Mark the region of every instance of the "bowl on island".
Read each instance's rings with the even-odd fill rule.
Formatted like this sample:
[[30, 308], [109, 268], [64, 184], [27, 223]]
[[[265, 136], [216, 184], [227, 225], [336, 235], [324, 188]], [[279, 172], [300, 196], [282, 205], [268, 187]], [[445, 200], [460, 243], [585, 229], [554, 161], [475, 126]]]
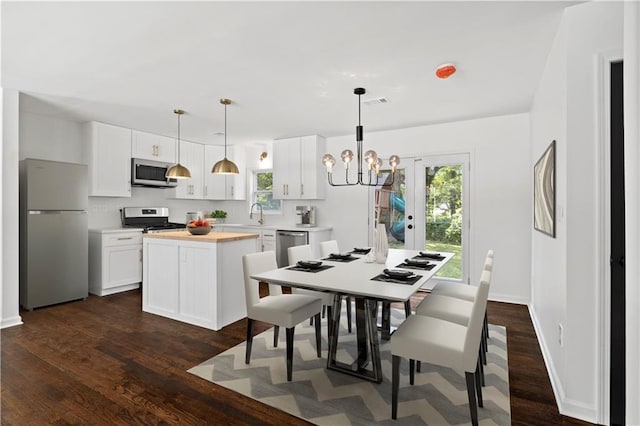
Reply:
[[210, 223], [204, 220], [199, 219], [197, 220], [193, 220], [188, 223], [186, 229], [193, 235], [207, 235], [211, 231], [211, 227]]

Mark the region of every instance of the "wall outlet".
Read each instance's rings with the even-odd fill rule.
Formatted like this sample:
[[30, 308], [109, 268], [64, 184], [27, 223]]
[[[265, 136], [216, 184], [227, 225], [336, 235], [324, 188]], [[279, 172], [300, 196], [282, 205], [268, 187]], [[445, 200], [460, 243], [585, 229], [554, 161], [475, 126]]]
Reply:
[[558, 342], [561, 348], [562, 347], [563, 347], [564, 336], [563, 335], [563, 326], [562, 324], [558, 324]]

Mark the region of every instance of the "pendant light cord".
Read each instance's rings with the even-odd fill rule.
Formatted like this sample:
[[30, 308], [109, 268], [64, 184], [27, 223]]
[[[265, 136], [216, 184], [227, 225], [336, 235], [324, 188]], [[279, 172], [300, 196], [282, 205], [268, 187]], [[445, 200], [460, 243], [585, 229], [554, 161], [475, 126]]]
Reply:
[[224, 153], [224, 157], [226, 160], [227, 156], [227, 104], [225, 103], [225, 126], [225, 133], [224, 131], [225, 136]]
[[178, 113], [178, 133], [178, 164], [180, 164], [180, 123], [181, 115], [182, 114]]

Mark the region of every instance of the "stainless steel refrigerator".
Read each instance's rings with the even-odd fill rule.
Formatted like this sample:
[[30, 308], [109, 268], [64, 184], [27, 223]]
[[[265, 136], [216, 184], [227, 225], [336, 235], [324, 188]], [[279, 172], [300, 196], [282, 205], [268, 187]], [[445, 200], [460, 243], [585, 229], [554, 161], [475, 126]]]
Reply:
[[35, 308], [88, 297], [88, 216], [87, 212], [88, 200], [88, 169], [86, 165], [25, 158], [20, 164], [20, 302], [23, 307], [30, 310]]

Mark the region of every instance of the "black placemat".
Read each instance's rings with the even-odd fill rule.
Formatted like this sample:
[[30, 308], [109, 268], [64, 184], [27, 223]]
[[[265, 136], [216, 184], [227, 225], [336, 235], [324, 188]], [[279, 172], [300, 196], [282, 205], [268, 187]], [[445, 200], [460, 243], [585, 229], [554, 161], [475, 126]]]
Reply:
[[397, 268], [412, 269], [421, 270], [425, 270], [427, 271], [433, 269], [435, 266], [435, 264], [417, 265], [412, 264], [408, 264], [403, 262], [395, 267]]
[[333, 265], [323, 265], [319, 267], [315, 268], [306, 268], [299, 266], [295, 265], [297, 266], [292, 266], [285, 269], [290, 270], [315, 273], [334, 267]]
[[428, 259], [433, 260], [440, 261], [445, 259], [445, 257], [441, 255], [423, 254], [419, 254], [415, 256], [412, 258], [417, 259]]
[[394, 278], [387, 275], [383, 273], [371, 278], [371, 280], [376, 281], [393, 283], [400, 284], [412, 285], [418, 281], [423, 275], [415, 275], [410, 277], [406, 279]]
[[326, 261], [339, 262], [347, 263], [358, 259], [360, 258], [356, 257], [351, 256], [347, 258], [338, 258], [328, 257], [320, 260]]
[[349, 254], [354, 255], [366, 255], [372, 250], [370, 247], [369, 249], [363, 250], [355, 250], [355, 249], [350, 252], [349, 253]]

